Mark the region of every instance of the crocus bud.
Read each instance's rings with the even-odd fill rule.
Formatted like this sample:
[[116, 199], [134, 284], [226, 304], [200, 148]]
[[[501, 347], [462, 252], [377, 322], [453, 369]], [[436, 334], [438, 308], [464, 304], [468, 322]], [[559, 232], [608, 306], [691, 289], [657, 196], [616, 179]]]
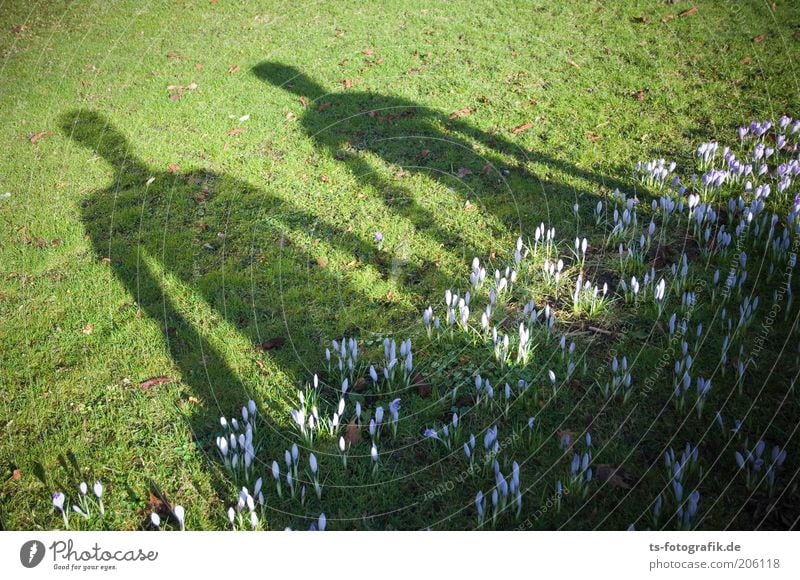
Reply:
[[93, 491], [95, 495], [98, 499], [102, 497], [103, 493], [103, 487], [100, 481], [99, 480], [94, 483], [93, 487]]
[[316, 474], [318, 468], [317, 459], [314, 453], [311, 453], [309, 457], [309, 462], [310, 468], [313, 474]]
[[178, 521], [182, 532], [185, 530], [185, 512], [184, 508], [180, 505], [175, 505], [173, 509], [173, 513]]
[[86, 483], [87, 482], [81, 482], [79, 485], [79, 490], [82, 495], [86, 495], [88, 492], [88, 487]]
[[153, 526], [160, 529], [160, 525], [161, 521], [160, 517], [156, 512], [152, 512], [150, 515], [150, 520]]
[[52, 496], [52, 502], [54, 506], [58, 509], [63, 512], [63, 509], [65, 501], [65, 495], [61, 492], [55, 492]]

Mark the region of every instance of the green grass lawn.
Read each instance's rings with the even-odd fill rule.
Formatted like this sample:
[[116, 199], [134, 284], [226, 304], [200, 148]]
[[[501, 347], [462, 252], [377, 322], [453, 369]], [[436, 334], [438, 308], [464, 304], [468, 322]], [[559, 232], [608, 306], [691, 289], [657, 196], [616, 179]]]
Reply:
[[[667, 228], [661, 245], [635, 269], [619, 263], [617, 245], [592, 214], [599, 200], [611, 211], [615, 188], [642, 201], [639, 226], [647, 227], [658, 192], [634, 179], [636, 162], [673, 158], [689, 181], [697, 145], [713, 138], [736, 146], [739, 125], [799, 113], [800, 6], [792, 2], [385, 2], [285, 3], [268, 1], [0, 2], [0, 134], [5, 144], [0, 177], [0, 265], [0, 529], [48, 529], [62, 525], [49, 495], [59, 489], [75, 499], [79, 481], [104, 481], [106, 514], [75, 526], [141, 530], [153, 509], [167, 516], [167, 504], [183, 504], [191, 529], [223, 529], [243, 481], [225, 471], [215, 447], [220, 415], [230, 418], [251, 398], [261, 409], [256, 468], [263, 477], [267, 506], [259, 527], [305, 529], [324, 511], [331, 529], [475, 529], [475, 493], [495, 485], [492, 470], [470, 470], [460, 444], [497, 423], [504, 444], [501, 468], [506, 476], [518, 460], [525, 491], [521, 516], [503, 513], [496, 528], [567, 529], [677, 527], [673, 521], [647, 522], [656, 495], [665, 488], [664, 452], [698, 443], [702, 474], [699, 528], [791, 528], [800, 515], [797, 493], [797, 305], [778, 294], [781, 276], [766, 274], [773, 257], [761, 245], [750, 246], [745, 296], [759, 296], [761, 304], [742, 347], [758, 350], [740, 393], [734, 379], [737, 356], [720, 364], [724, 313], [704, 285], [689, 326], [704, 322], [707, 332], [694, 367], [715, 384], [701, 416], [671, 404], [673, 355], [664, 371], [668, 315], [680, 309], [680, 292], [658, 321], [653, 299], [636, 308], [620, 299], [619, 280], [656, 268], [666, 276], [686, 251], [693, 281], [708, 281], [717, 267], [726, 275], [737, 256], [703, 257], [680, 219]], [[368, 417], [397, 396], [403, 400], [398, 431], [381, 434], [379, 468], [373, 473], [366, 427], [343, 468], [332, 434], [314, 440], [325, 490], [319, 501], [308, 483], [308, 499], [278, 497], [268, 468], [299, 438], [288, 414], [315, 372], [335, 391], [342, 379], [325, 365], [324, 349], [341, 336], [358, 337], [363, 359], [380, 365], [383, 337], [412, 338], [418, 383], [396, 395], [363, 388], [348, 401], [347, 421], [357, 399]], [[559, 288], [542, 280], [543, 253], [532, 255], [514, 291], [502, 299], [503, 331], [513, 334], [526, 301], [552, 305], [558, 319], [552, 331], [536, 330], [536, 347], [526, 365], [499, 366], [488, 338], [476, 332], [429, 340], [419, 320], [428, 304], [442, 317], [444, 290], [465, 292], [474, 255], [493, 269], [508, 265], [518, 235], [531, 244], [540, 222], [556, 228], [559, 255], [568, 263]], [[747, 490], [733, 453], [761, 439], [787, 449], [775, 493]], [[558, 443], [564, 433], [582, 441], [587, 430], [593, 437], [594, 478], [584, 499], [576, 486], [554, 507], [555, 483], [568, 472], [573, 454]], [[576, 235], [590, 240], [584, 273], [590, 282], [608, 282], [618, 299], [593, 315], [572, 307], [571, 295], [580, 267], [569, 255]], [[468, 396], [478, 372], [498, 390], [521, 379], [537, 385], [537, 393], [504, 412]], [[627, 355], [635, 385], [630, 401], [604, 396], [594, 381], [607, 381], [612, 355]], [[451, 451], [421, 435], [455, 413], [463, 416], [459, 443]], [[577, 371], [568, 381], [560, 337], [577, 344]], [[472, 325], [478, 328], [487, 288], [475, 293]], [[791, 204], [775, 194], [768, 202], [783, 222]], [[780, 311], [761, 339], [761, 321], [777, 303]], [[300, 479], [307, 479], [308, 451], [303, 443]], [[548, 369], [555, 369], [560, 387], [551, 393]], [[524, 425], [533, 414], [539, 429], [531, 435]], [[730, 433], [736, 418], [746, 419], [738, 436]], [[740, 295], [726, 306], [737, 317]], [[326, 393], [326, 412], [338, 399]]]

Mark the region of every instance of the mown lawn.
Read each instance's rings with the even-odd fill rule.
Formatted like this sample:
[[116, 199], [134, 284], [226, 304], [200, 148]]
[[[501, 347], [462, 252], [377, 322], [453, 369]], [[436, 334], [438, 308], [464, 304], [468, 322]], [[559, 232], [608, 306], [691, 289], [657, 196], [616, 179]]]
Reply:
[[[634, 179], [635, 163], [664, 157], [676, 161], [689, 181], [698, 144], [714, 139], [737, 146], [736, 127], [757, 120], [799, 115], [797, 58], [800, 54], [800, 6], [793, 2], [374, 2], [297, 3], [212, 1], [130, 2], [48, 2], [0, 2], [0, 136], [5, 144], [0, 173], [0, 527], [38, 530], [62, 525], [49, 496], [58, 489], [75, 498], [79, 481], [104, 481], [106, 515], [75, 526], [138, 530], [169, 503], [185, 505], [191, 529], [223, 529], [242, 482], [224, 471], [215, 443], [221, 415], [231, 418], [251, 398], [262, 411], [256, 467], [265, 478], [266, 504], [259, 527], [305, 529], [325, 511], [330, 529], [470, 529], [476, 527], [475, 493], [495, 485], [492, 471], [469, 471], [459, 443], [451, 453], [422, 434], [463, 413], [462, 439], [498, 423], [502, 440], [537, 416], [537, 434], [513, 436], [500, 466], [506, 476], [518, 460], [526, 490], [520, 517], [505, 512], [495, 525], [500, 528], [565, 529], [676, 527], [674, 522], [647, 523], [655, 497], [665, 486], [663, 453], [697, 443], [703, 467], [700, 528], [788, 528], [797, 524], [797, 500], [797, 305], [778, 294], [782, 280], [765, 272], [788, 259], [751, 251], [744, 295], [761, 297], [746, 349], [760, 345], [739, 395], [734, 369], [742, 353], [720, 364], [724, 314], [704, 289], [689, 328], [703, 321], [708, 335], [698, 348], [697, 368], [715, 384], [702, 414], [673, 407], [671, 378], [659, 362], [670, 337], [652, 301], [635, 309], [620, 299], [595, 316], [572, 310], [571, 295], [580, 267], [570, 255], [575, 236], [589, 238], [585, 276], [621, 294], [618, 249], [592, 215], [599, 200], [611, 212], [615, 188], [641, 201], [640, 226], [646, 227], [657, 191]], [[342, 378], [325, 367], [324, 349], [341, 336], [358, 337], [363, 359], [380, 364], [383, 337], [413, 340], [417, 384], [403, 391], [398, 434], [382, 433], [380, 469], [373, 473], [366, 427], [344, 469], [332, 434], [314, 440], [326, 489], [321, 500], [278, 497], [268, 468], [299, 438], [288, 414], [315, 372], [335, 391]], [[542, 331], [528, 365], [500, 368], [480, 333], [430, 341], [419, 320], [429, 303], [442, 316], [444, 290], [466, 291], [473, 256], [497, 269], [508, 264], [518, 236], [532, 246], [537, 225], [553, 226], [567, 268], [560, 288], [542, 283], [543, 254], [535, 254], [506, 306], [510, 334], [527, 299], [550, 304], [559, 316], [551, 335]], [[686, 221], [676, 221], [638, 270], [668, 273], [686, 252], [694, 280], [706, 280], [738, 259], [732, 255], [704, 257], [688, 237]], [[775, 493], [747, 490], [733, 453], [761, 439], [788, 451]], [[572, 453], [558, 443], [565, 433], [582, 442], [588, 430], [593, 439], [595, 477], [586, 500], [569, 494], [559, 509], [551, 506], [556, 483], [569, 469]], [[521, 379], [541, 385], [541, 394], [502, 413], [465, 395], [479, 372], [497, 389]], [[607, 399], [594, 382], [615, 354], [628, 356], [635, 385], [631, 400]], [[361, 387], [348, 404], [363, 402], [366, 418], [395, 397]], [[558, 339], [577, 343], [578, 373], [568, 381]], [[780, 301], [780, 312], [759, 343], [760, 321]], [[783, 223], [791, 204], [775, 195], [769, 203]], [[478, 328], [486, 287], [473, 308], [473, 326]], [[552, 394], [547, 371], [553, 367], [561, 384]], [[746, 419], [739, 434], [730, 433], [736, 419]], [[652, 389], [640, 390], [648, 376], [656, 377]], [[737, 313], [742, 294], [726, 305]], [[666, 315], [681, 306], [678, 293]]]

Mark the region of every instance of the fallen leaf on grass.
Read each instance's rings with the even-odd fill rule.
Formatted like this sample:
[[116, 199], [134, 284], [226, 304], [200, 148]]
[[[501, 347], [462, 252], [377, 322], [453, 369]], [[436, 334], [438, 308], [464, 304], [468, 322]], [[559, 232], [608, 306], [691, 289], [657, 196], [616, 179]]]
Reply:
[[570, 59], [567, 59], [567, 62], [572, 66], [575, 68], [581, 68], [579, 64], [578, 64], [574, 61]]
[[345, 431], [344, 438], [345, 442], [351, 446], [356, 445], [360, 441], [361, 437], [361, 431], [357, 424], [355, 419], [352, 419], [347, 425]]
[[180, 99], [181, 97], [181, 93], [177, 92], [176, 92], [169, 94], [169, 99], [173, 101], [176, 101]]
[[10, 480], [14, 481], [18, 481], [21, 480], [22, 475], [20, 469], [14, 469], [11, 476]]
[[307, 97], [301, 95], [298, 99], [302, 107], [306, 108], [308, 105], [308, 101]]
[[642, 89], [634, 93], [633, 96], [637, 101], [641, 102], [645, 100], [646, 94], [646, 90]]
[[630, 489], [630, 485], [624, 479], [627, 474], [622, 466], [615, 466], [608, 464], [602, 464], [596, 466], [595, 475], [599, 480], [608, 482], [612, 487], [622, 489]]
[[513, 128], [511, 131], [514, 134], [518, 134], [528, 130], [529, 129], [533, 127], [533, 123], [531, 122], [527, 122], [525, 123], [520, 125]]
[[418, 393], [420, 397], [425, 398], [429, 397], [432, 392], [432, 388], [428, 381], [420, 374], [416, 374], [413, 378], [413, 384], [417, 386]]
[[362, 54], [367, 55], [365, 56], [370, 56], [376, 53], [374, 49], [364, 49], [366, 50], [362, 50]]
[[750, 63], [752, 61], [752, 57], [748, 56], [746, 56], [739, 60], [740, 64], [746, 65]]
[[348, 89], [352, 88], [353, 84], [353, 81], [350, 79], [346, 79], [342, 81], [342, 84], [344, 89]]
[[258, 359], [255, 360], [255, 361], [257, 365], [262, 372], [266, 374], [268, 373], [268, 371], [267, 367], [264, 362]]
[[155, 386], [163, 384], [172, 382], [174, 380], [170, 377], [164, 376], [159, 376], [143, 381], [139, 383], [139, 388], [144, 391], [147, 391]]
[[321, 112], [331, 107], [332, 103], [330, 102], [324, 102], [326, 103], [321, 103], [317, 108], [317, 112]]
[[232, 65], [228, 67], [227, 71], [230, 75], [234, 74], [240, 70], [240, 66], [238, 65]]
[[172, 174], [176, 173], [180, 171], [180, 165], [175, 163], [170, 163], [167, 168], [167, 172]]
[[698, 8], [694, 6], [693, 6], [688, 9], [685, 10], [678, 15], [681, 17], [685, 17], [693, 15], [698, 13]]
[[560, 430], [556, 433], [559, 443], [562, 448], [566, 450], [570, 450], [575, 442], [575, 432], [570, 430]]
[[201, 402], [198, 398], [193, 396], [189, 396], [188, 401], [188, 402], [193, 403], [199, 405], [201, 404]]
[[586, 134], [587, 139], [592, 142], [596, 142], [600, 140], [601, 136], [597, 133], [592, 131], [587, 131]]
[[243, 128], [238, 127], [227, 131], [227, 135], [232, 136], [234, 136], [242, 133], [246, 130]]
[[665, 16], [661, 18], [661, 22], [664, 23], [666, 23], [674, 19], [675, 17], [675, 15], [670, 13], [671, 14], [666, 14]]
[[92, 333], [94, 329], [94, 325], [91, 323], [87, 323], [86, 327], [82, 330], [83, 333], [87, 335], [92, 334]]
[[449, 119], [455, 119], [470, 115], [473, 111], [470, 107], [465, 107], [454, 112], [449, 115]]
[[315, 261], [317, 265], [321, 268], [327, 268], [328, 264], [328, 262], [326, 258], [322, 257], [318, 257]]
[[42, 131], [30, 137], [30, 141], [31, 143], [35, 143], [44, 138], [52, 135], [53, 133], [50, 131]]
[[460, 167], [457, 172], [457, 177], [462, 178], [472, 174], [472, 171], [469, 169], [464, 167]]
[[647, 24], [651, 21], [650, 17], [645, 15], [640, 15], [642, 16], [637, 16], [632, 19], [634, 23], [638, 23]]
[[170, 515], [170, 510], [167, 503], [160, 497], [151, 491], [149, 494], [147, 505], [147, 510], [150, 512], [155, 512], [159, 514], [162, 518], [166, 518]]
[[188, 56], [184, 54], [172, 52], [165, 56], [169, 59], [184, 59], [188, 58]]
[[265, 341], [261, 343], [260, 348], [265, 351], [277, 349], [281, 348], [285, 342], [285, 338], [281, 336], [276, 336]]
[[756, 36], [752, 39], [754, 43], [760, 43], [764, 41], [766, 37], [765, 36], [764, 34], [761, 34]]

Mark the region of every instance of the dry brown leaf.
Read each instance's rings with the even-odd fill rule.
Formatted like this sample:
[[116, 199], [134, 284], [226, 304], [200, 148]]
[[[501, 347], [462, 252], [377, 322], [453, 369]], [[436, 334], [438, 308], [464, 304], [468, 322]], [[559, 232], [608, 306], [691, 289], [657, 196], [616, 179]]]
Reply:
[[600, 140], [601, 136], [597, 133], [592, 131], [587, 131], [586, 134], [587, 139], [592, 142], [596, 142]]
[[82, 331], [83, 333], [87, 335], [92, 334], [92, 333], [94, 329], [94, 325], [91, 323], [87, 323], [85, 327]]
[[188, 398], [188, 402], [200, 405], [201, 403], [201, 402], [198, 398], [193, 396], [189, 396]]
[[345, 442], [351, 446], [356, 445], [360, 441], [361, 437], [361, 430], [356, 423], [356, 419], [352, 419], [347, 425], [345, 431], [344, 438]]
[[179, 59], [177, 60], [189, 58], [188, 57], [188, 56], [184, 54], [172, 52], [165, 56], [169, 59]]
[[307, 97], [303, 96], [299, 96], [299, 101], [302, 107], [306, 108], [308, 105], [308, 101]]
[[150, 490], [147, 506], [147, 510], [150, 512], [155, 512], [159, 514], [162, 518], [167, 518], [170, 514], [170, 510], [166, 502], [159, 497]]
[[428, 158], [430, 154], [430, 150], [426, 149], [423, 149], [420, 153], [420, 157], [424, 158]]
[[413, 382], [417, 387], [418, 393], [420, 397], [425, 398], [429, 397], [432, 392], [432, 388], [428, 381], [421, 374], [416, 374], [413, 378]]
[[533, 127], [533, 123], [531, 122], [527, 122], [525, 123], [520, 125], [513, 128], [511, 131], [514, 134], [518, 134], [528, 130], [529, 129]]
[[185, 88], [189, 90], [196, 90], [198, 87], [197, 83], [192, 82], [192, 83], [187, 84]]
[[685, 17], [693, 15], [698, 13], [698, 8], [694, 6], [693, 6], [688, 9], [685, 10], [678, 15], [681, 17]]
[[331, 102], [327, 102], [325, 103], [321, 103], [317, 108], [317, 112], [321, 112], [329, 108], [332, 104]]
[[457, 177], [462, 178], [472, 174], [472, 172], [469, 168], [461, 167], [460, 167], [457, 172]]
[[12, 475], [10, 479], [14, 481], [18, 481], [21, 480], [22, 475], [20, 469], [14, 469], [12, 473]]
[[167, 172], [172, 174], [176, 173], [180, 171], [180, 165], [176, 163], [170, 163], [167, 168]]
[[765, 36], [764, 34], [761, 34], [756, 36], [752, 39], [754, 43], [760, 43], [764, 41], [766, 37]]
[[630, 489], [631, 486], [625, 481], [626, 472], [622, 466], [615, 466], [607, 464], [596, 465], [595, 473], [595, 477], [602, 481], [607, 481], [612, 487], [622, 489]]
[[557, 430], [556, 435], [560, 446], [566, 450], [570, 450], [575, 442], [576, 435], [574, 431], [568, 430]]
[[661, 18], [661, 22], [664, 23], [666, 23], [674, 19], [675, 17], [675, 15], [670, 13], [671, 14], [666, 14], [665, 16]]
[[326, 258], [322, 257], [318, 257], [315, 261], [317, 265], [321, 268], [327, 268], [328, 264], [328, 262]]
[[139, 389], [146, 391], [150, 389], [155, 386], [163, 384], [172, 382], [174, 380], [170, 377], [166, 376], [159, 376], [143, 381], [139, 383]]
[[633, 94], [633, 96], [637, 101], [641, 102], [645, 100], [646, 94], [646, 90], [642, 89]]
[[44, 138], [52, 135], [53, 133], [50, 131], [42, 131], [30, 137], [30, 141], [31, 143], [35, 143]]
[[180, 99], [181, 97], [181, 93], [179, 92], [174, 92], [169, 95], [169, 99], [173, 101], [176, 101]]
[[568, 59], [567, 62], [572, 66], [575, 68], [581, 68], [579, 64], [578, 64], [574, 61], [570, 59]]
[[362, 54], [367, 55], [365, 56], [370, 56], [376, 53], [374, 49], [364, 49], [366, 50], [362, 50]]
[[281, 336], [276, 336], [265, 341], [261, 343], [260, 348], [265, 351], [277, 349], [281, 348], [285, 343], [285, 338]]
[[645, 15], [640, 15], [642, 16], [637, 16], [632, 19], [634, 23], [638, 23], [647, 24], [651, 21], [650, 17]]
[[353, 81], [350, 79], [346, 79], [342, 81], [342, 84], [344, 89], [348, 89], [352, 88], [353, 84]]
[[228, 67], [227, 72], [231, 75], [236, 73], [240, 70], [240, 66], [238, 65], [232, 65]]
[[752, 57], [748, 56], [746, 56], [739, 60], [740, 64], [746, 65], [750, 63], [752, 61]]
[[245, 129], [240, 127], [238, 127], [227, 131], [227, 135], [232, 136], [234, 136], [242, 133], [246, 130]]
[[268, 371], [267, 367], [264, 362], [258, 359], [255, 360], [255, 361], [257, 365], [262, 372], [266, 374], [268, 373]]
[[449, 115], [449, 119], [455, 119], [470, 115], [473, 111], [470, 107], [465, 107], [454, 112]]
[[464, 207], [465, 211], [471, 211], [475, 209], [475, 206], [468, 200], [466, 200], [465, 203]]

